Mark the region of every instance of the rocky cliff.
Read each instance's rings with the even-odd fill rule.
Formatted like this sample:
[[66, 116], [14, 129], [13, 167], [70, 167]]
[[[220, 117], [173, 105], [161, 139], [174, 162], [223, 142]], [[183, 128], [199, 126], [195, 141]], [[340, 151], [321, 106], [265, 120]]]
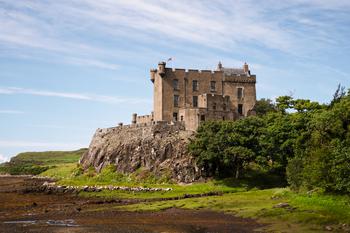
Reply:
[[165, 174], [170, 174], [171, 178], [178, 182], [191, 182], [199, 178], [200, 172], [195, 163], [195, 159], [187, 152], [187, 144], [193, 133], [189, 131], [185, 131], [182, 125], [169, 125], [165, 124], [160, 124], [144, 126], [135, 125], [114, 127], [115, 128], [98, 129], [94, 135], [88, 151], [81, 157], [80, 162], [84, 169], [93, 166], [98, 173], [106, 166], [111, 164], [116, 166], [117, 172], [128, 173], [133, 172], [140, 168], [148, 170], [157, 176], [161, 176]]

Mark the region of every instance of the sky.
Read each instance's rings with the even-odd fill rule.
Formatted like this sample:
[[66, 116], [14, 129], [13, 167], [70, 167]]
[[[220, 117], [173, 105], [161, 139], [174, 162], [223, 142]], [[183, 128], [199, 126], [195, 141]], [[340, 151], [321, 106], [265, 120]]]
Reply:
[[247, 61], [252, 73], [257, 75], [257, 98], [275, 98], [281, 95], [292, 95], [296, 98], [304, 98], [325, 103], [329, 102], [338, 84], [350, 88], [350, 0], [271, 0], [257, 1], [203, 0], [127, 0], [0, 0], [0, 163], [22, 151], [70, 150], [88, 146], [96, 129], [116, 126], [119, 122], [130, 123], [132, 113], [146, 114], [152, 111], [152, 85], [149, 75], [149, 70], [156, 67], [158, 62], [173, 58], [167, 65], [174, 68], [215, 69], [220, 60], [225, 67], [240, 67]]

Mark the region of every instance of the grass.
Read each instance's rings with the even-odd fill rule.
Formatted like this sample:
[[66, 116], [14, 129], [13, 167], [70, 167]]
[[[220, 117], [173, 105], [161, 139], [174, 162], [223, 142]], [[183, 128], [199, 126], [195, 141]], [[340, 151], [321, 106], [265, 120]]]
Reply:
[[[306, 195], [293, 193], [287, 189], [277, 188], [276, 189], [258, 190], [225, 194], [222, 196], [216, 196], [167, 201], [150, 202], [114, 207], [120, 210], [135, 211], [158, 211], [170, 208], [195, 209], [193, 210], [205, 209], [217, 211], [222, 211], [243, 217], [256, 218], [259, 222], [269, 224], [264, 230], [274, 232], [319, 232], [323, 231], [326, 225], [330, 225], [335, 229], [339, 228], [339, 224], [350, 223], [350, 197], [344, 196], [335, 196], [315, 194], [310, 196]], [[284, 208], [273, 208], [273, 206], [281, 202], [286, 202], [297, 209], [292, 210]]]
[[19, 175], [24, 174], [33, 175], [37, 175], [51, 169], [55, 169], [62, 166], [69, 164], [77, 163], [79, 159], [82, 155], [87, 149], [81, 149], [74, 151], [57, 151], [35, 152], [29, 152], [21, 153], [12, 158], [9, 162], [0, 165], [0, 173], [7, 173], [13, 175]]
[[39, 174], [42, 176], [51, 177], [59, 180], [64, 179], [71, 176], [73, 171], [77, 168], [77, 163], [66, 163], [62, 164], [59, 164]]
[[[78, 165], [77, 161], [85, 150], [66, 152], [34, 152], [22, 153], [13, 158], [10, 163], [1, 165], [14, 168], [22, 172], [33, 168], [40, 172], [40, 176], [47, 176], [57, 178], [59, 184], [80, 186], [89, 185], [109, 185], [135, 187], [160, 187], [173, 188], [169, 192], [145, 192], [115, 191], [104, 190], [100, 192], [81, 192], [79, 196], [109, 199], [156, 199], [156, 200], [129, 205], [118, 206], [114, 207], [120, 210], [135, 211], [159, 211], [170, 208], [179, 208], [197, 210], [204, 209], [216, 211], [221, 211], [243, 217], [255, 218], [258, 222], [269, 224], [262, 230], [273, 232], [323, 232], [326, 226], [333, 226], [333, 232], [340, 232], [339, 224], [350, 224], [350, 196], [327, 195], [320, 193], [307, 194], [291, 192], [288, 188], [272, 188], [278, 185], [283, 185], [279, 178], [268, 174], [262, 174], [251, 172], [244, 178], [239, 180], [231, 179], [213, 180], [184, 185], [172, 183], [167, 176], [159, 177], [145, 170], [141, 169], [131, 174], [125, 174], [117, 173], [111, 165], [98, 174], [91, 168], [84, 172]], [[223, 195], [162, 201], [156, 201], [161, 198], [171, 198], [182, 197], [186, 194], [200, 194], [219, 191]], [[282, 202], [288, 202], [293, 208], [273, 208], [273, 206]], [[42, 167], [46, 171], [41, 171]]]
[[112, 166], [106, 167], [101, 173], [97, 174], [91, 169], [85, 173], [77, 172], [80, 168], [73, 164], [69, 166], [59, 167], [55, 169], [51, 169], [41, 174], [42, 175], [60, 178], [58, 184], [65, 185], [82, 186], [86, 185], [91, 186], [103, 186], [108, 185], [132, 187], [148, 187], [171, 188], [173, 189], [170, 191], [154, 192], [135, 192], [116, 190], [112, 191], [108, 190], [104, 190], [100, 192], [81, 192], [80, 195], [86, 197], [95, 197], [107, 199], [125, 198], [126, 199], [149, 199], [168, 198], [181, 197], [186, 194], [200, 194], [212, 192], [222, 192], [222, 193], [243, 191], [247, 190], [247, 185], [242, 184], [241, 186], [236, 185], [232, 186], [227, 185], [224, 181], [216, 181], [214, 180], [206, 182], [199, 182], [191, 184], [186, 184], [182, 185], [173, 183], [166, 178], [162, 177], [156, 178], [153, 173], [148, 173], [146, 177], [144, 172], [140, 171], [130, 174], [123, 174], [116, 172]]
[[78, 149], [80, 150], [72, 151], [57, 151], [35, 152], [27, 152], [21, 153], [12, 158], [10, 162], [17, 163], [30, 163], [40, 165], [55, 165], [67, 163], [77, 163], [83, 153], [87, 151], [87, 149]]
[[173, 189], [171, 191], [151, 192], [139, 192], [121, 191], [117, 190], [113, 191], [105, 190], [96, 193], [88, 192], [84, 192], [80, 193], [81, 196], [86, 197], [97, 197], [107, 199], [150, 199], [169, 198], [182, 197], [188, 194], [203, 194], [213, 192], [221, 192], [225, 193], [234, 192], [240, 192], [245, 190], [244, 188], [234, 187], [229, 187], [220, 185], [213, 181], [203, 183], [196, 183], [188, 185], [180, 185], [170, 184], [156, 185], [146, 184], [142, 186], [149, 187], [169, 187]]

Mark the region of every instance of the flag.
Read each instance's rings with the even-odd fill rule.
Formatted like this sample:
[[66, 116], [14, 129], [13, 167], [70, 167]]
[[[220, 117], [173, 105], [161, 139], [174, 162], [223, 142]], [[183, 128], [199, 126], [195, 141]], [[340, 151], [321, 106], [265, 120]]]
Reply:
[[172, 61], [173, 58], [171, 57], [169, 58], [168, 58], [167, 62]]

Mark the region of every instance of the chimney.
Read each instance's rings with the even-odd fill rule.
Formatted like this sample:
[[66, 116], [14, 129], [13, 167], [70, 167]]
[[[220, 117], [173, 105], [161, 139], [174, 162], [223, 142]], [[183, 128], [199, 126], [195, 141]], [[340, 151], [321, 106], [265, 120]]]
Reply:
[[246, 74], [250, 73], [249, 72], [249, 67], [247, 63], [245, 62], [243, 66], [243, 69]]

